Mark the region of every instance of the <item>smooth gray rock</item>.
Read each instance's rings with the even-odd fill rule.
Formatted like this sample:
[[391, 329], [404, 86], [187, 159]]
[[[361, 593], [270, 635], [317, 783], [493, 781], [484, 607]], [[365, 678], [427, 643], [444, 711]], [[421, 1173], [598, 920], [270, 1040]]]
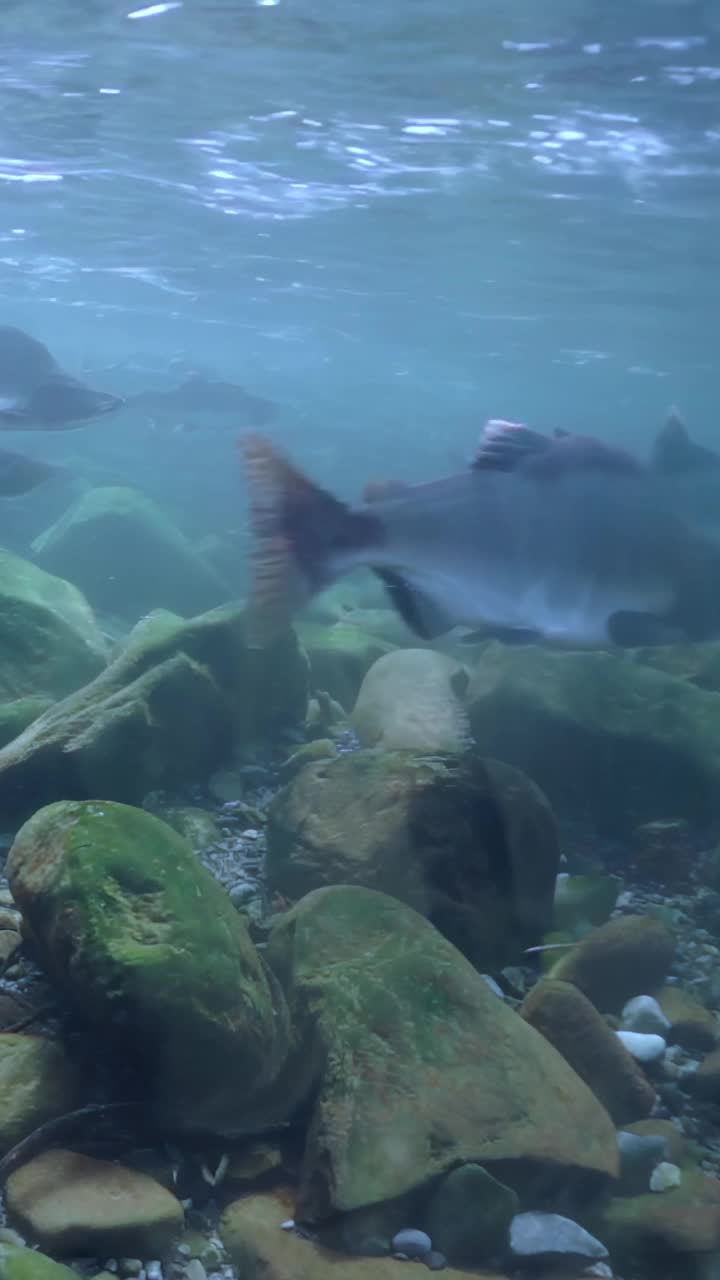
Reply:
[[628, 1001], [622, 1011], [622, 1030], [632, 1032], [654, 1034], [664, 1037], [671, 1024], [658, 1002], [654, 997], [647, 995], [640, 995]]
[[517, 1262], [534, 1262], [541, 1258], [567, 1260], [576, 1258], [582, 1262], [605, 1260], [608, 1256], [608, 1250], [603, 1244], [575, 1222], [561, 1215], [532, 1211], [519, 1214], [513, 1219], [510, 1229], [510, 1246], [512, 1255]]

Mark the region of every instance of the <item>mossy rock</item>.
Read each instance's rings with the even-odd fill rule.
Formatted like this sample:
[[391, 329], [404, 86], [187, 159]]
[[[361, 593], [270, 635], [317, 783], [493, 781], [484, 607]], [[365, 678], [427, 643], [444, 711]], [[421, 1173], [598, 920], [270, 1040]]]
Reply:
[[70, 1268], [33, 1249], [19, 1246], [0, 1241], [0, 1280], [77, 1280], [77, 1273]]
[[605, 923], [611, 916], [622, 888], [622, 882], [618, 876], [588, 875], [563, 875], [557, 877], [553, 908], [553, 928], [555, 932], [577, 937], [591, 928]]
[[284, 1001], [226, 893], [195, 857], [189, 845], [165, 823], [141, 810], [110, 802], [58, 803], [41, 810], [20, 830], [8, 857], [7, 872], [16, 902], [23, 913], [46, 971], [66, 992], [81, 1015], [118, 1044], [125, 1062], [135, 1064], [143, 1098], [159, 1127], [186, 1132], [241, 1132], [254, 1095], [271, 1083], [284, 1061], [289, 1037]]
[[298, 1219], [311, 1223], [385, 1204], [389, 1212], [402, 1196], [433, 1185], [438, 1177], [464, 1162], [480, 1163], [510, 1187], [531, 1173], [537, 1193], [546, 1175], [556, 1189], [564, 1174], [570, 1196], [601, 1188], [617, 1173], [618, 1159], [614, 1128], [604, 1109], [551, 1045], [493, 993], [469, 962], [421, 916], [392, 897], [359, 887], [341, 886], [312, 892], [274, 924], [266, 955], [287, 996], [295, 1037], [295, 1054], [288, 1067], [289, 1086], [313, 1099], [298, 1196]]
[[349, 712], [354, 705], [364, 677], [376, 660], [395, 649], [394, 645], [349, 623], [341, 622], [326, 626], [310, 622], [299, 622], [297, 629], [300, 640], [308, 656], [313, 688], [325, 691]]
[[108, 610], [134, 621], [154, 608], [168, 608], [187, 618], [225, 602], [232, 592], [171, 520], [150, 498], [133, 488], [115, 486], [87, 490], [51, 527], [34, 540], [33, 551], [41, 566], [69, 578], [81, 588], [96, 608]]
[[683, 1170], [681, 1185], [664, 1192], [613, 1198], [598, 1223], [598, 1232], [608, 1247], [615, 1267], [623, 1274], [653, 1275], [662, 1280], [700, 1280], [705, 1265], [720, 1248], [720, 1181], [698, 1170]]
[[4, 549], [0, 549], [0, 702], [11, 702], [28, 696], [52, 698], [63, 697], [93, 678], [106, 665], [107, 646], [88, 603], [78, 589], [69, 582], [54, 576]]
[[26, 729], [30, 724], [51, 707], [54, 703], [53, 699], [40, 696], [27, 696], [0, 705], [0, 748], [6, 745]]
[[274, 799], [268, 813], [266, 869], [269, 889], [295, 901], [313, 889], [337, 883], [362, 885], [394, 895], [428, 917], [475, 965], [499, 967], [518, 958], [523, 948], [538, 942], [549, 923], [560, 850], [553, 815], [542, 793], [528, 778], [507, 765], [466, 755], [365, 750], [306, 765]]
[[79, 1100], [79, 1073], [60, 1043], [37, 1035], [13, 1033], [2, 1033], [0, 1037], [0, 1094], [2, 1101], [0, 1112], [0, 1154], [3, 1154], [47, 1121], [73, 1110]]
[[550, 977], [577, 985], [601, 1013], [619, 1014], [630, 998], [655, 991], [666, 978], [675, 957], [675, 939], [668, 927], [652, 916], [626, 915], [611, 920], [588, 934], [570, 950], [562, 952], [550, 971]]
[[187, 622], [164, 611], [151, 615], [134, 629], [121, 655], [90, 684], [54, 705], [0, 752], [0, 814], [7, 819], [24, 819], [39, 806], [62, 799], [106, 798], [139, 805], [148, 792], [204, 781], [236, 752], [248, 752], [304, 719], [307, 702], [307, 668], [293, 632], [288, 631], [266, 650], [253, 650], [246, 644], [243, 610], [228, 605]]
[[633, 661], [629, 655], [606, 652], [554, 652], [538, 646], [508, 647], [495, 642], [485, 648], [466, 698], [477, 749], [521, 768], [541, 786], [559, 812], [591, 821], [598, 830], [613, 835], [629, 833], [642, 823], [681, 814], [702, 823], [720, 814], [720, 693], [703, 690], [681, 678]]

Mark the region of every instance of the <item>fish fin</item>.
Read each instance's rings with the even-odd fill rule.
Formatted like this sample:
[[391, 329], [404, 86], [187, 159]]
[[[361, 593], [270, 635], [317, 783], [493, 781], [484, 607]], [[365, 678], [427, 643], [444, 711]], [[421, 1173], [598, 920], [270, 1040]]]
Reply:
[[239, 441], [250, 492], [250, 520], [254, 543], [251, 559], [253, 581], [249, 613], [254, 642], [261, 645], [289, 625], [293, 613], [338, 576], [332, 560], [337, 556], [358, 554], [358, 564], [363, 548], [382, 541], [382, 528], [373, 516], [354, 511], [302, 474], [261, 435], [251, 434]]
[[671, 406], [667, 417], [655, 440], [652, 453], [652, 465], [655, 470], [666, 474], [686, 469], [688, 465], [692, 466], [692, 444], [687, 426], [678, 410], [675, 406]]
[[687, 639], [686, 635], [679, 627], [674, 627], [670, 621], [659, 616], [639, 611], [619, 610], [608, 618], [607, 627], [608, 635], [612, 644], [620, 647], [631, 648], [652, 647], [677, 643]]
[[375, 567], [374, 572], [381, 578], [387, 590], [391, 602], [409, 628], [422, 639], [431, 640], [452, 629], [455, 624], [448, 616], [428, 595], [409, 583], [399, 571]]
[[515, 423], [502, 420], [489, 420], [485, 425], [478, 450], [471, 464], [472, 470], [491, 470], [510, 471], [520, 466], [529, 458], [546, 452], [552, 445], [551, 439], [521, 423]]

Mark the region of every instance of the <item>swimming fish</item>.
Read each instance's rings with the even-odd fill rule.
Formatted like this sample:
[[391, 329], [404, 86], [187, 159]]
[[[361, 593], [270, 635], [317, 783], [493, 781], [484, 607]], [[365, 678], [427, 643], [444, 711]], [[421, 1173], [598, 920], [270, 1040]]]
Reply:
[[118, 409], [122, 402], [118, 397], [94, 390], [64, 371], [57, 363], [46, 346], [21, 330], [10, 326], [0, 326], [0, 430], [56, 430], [69, 429]]
[[0, 450], [0, 497], [6, 498], [20, 496], [32, 490], [58, 473], [63, 469], [38, 459], [34, 459], [13, 451]]
[[250, 394], [237, 384], [208, 378], [199, 374], [193, 374], [173, 390], [144, 392], [128, 398], [127, 404], [152, 413], [172, 416], [177, 419], [188, 413], [232, 414], [236, 418], [241, 417], [246, 425], [261, 426], [266, 424], [274, 417], [275, 407], [271, 401]]
[[241, 442], [249, 483], [254, 536], [252, 617], [258, 644], [332, 581], [360, 566], [369, 566], [383, 581], [391, 601], [415, 634], [429, 641], [461, 625], [578, 647], [637, 646], [720, 635], [720, 547], [696, 534], [662, 501], [662, 490], [650, 469], [629, 454], [592, 438], [563, 435], [549, 437], [516, 423], [487, 429], [478, 454], [466, 471], [423, 484], [409, 485], [384, 496], [373, 491], [372, 501], [350, 507], [312, 482], [261, 436], [253, 435]]

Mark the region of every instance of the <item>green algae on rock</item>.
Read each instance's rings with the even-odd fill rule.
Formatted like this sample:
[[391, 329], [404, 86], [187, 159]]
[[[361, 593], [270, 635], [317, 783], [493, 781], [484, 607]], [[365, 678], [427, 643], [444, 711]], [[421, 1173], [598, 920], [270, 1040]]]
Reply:
[[0, 1037], [0, 1095], [2, 1102], [0, 1109], [0, 1156], [47, 1121], [73, 1110], [79, 1099], [79, 1083], [77, 1070], [61, 1044], [47, 1038], [29, 1034], [3, 1033]]
[[456, 1165], [471, 1162], [502, 1169], [501, 1180], [510, 1185], [531, 1167], [538, 1187], [545, 1173], [556, 1184], [565, 1172], [570, 1194], [604, 1186], [617, 1172], [618, 1158], [613, 1124], [591, 1092], [546, 1040], [497, 997], [464, 957], [422, 917], [394, 898], [360, 887], [338, 886], [311, 892], [273, 926], [266, 955], [286, 993], [295, 1034], [298, 1069], [312, 1070], [313, 1106], [298, 1196], [298, 1218], [309, 1223], [387, 1203], [429, 1185]]
[[0, 1280], [77, 1280], [77, 1273], [70, 1268], [33, 1249], [0, 1241]]
[[5, 1195], [9, 1217], [27, 1237], [44, 1249], [61, 1256], [76, 1255], [107, 1257], [111, 1255], [153, 1257], [164, 1254], [181, 1231], [184, 1219], [183, 1209], [177, 1198], [152, 1178], [116, 1163], [61, 1149], [45, 1151], [8, 1177]]
[[33, 541], [33, 552], [42, 566], [73, 581], [96, 607], [127, 617], [133, 622], [154, 608], [167, 608], [188, 617], [222, 604], [232, 595], [228, 587], [170, 519], [149, 497], [132, 488], [116, 486], [88, 489], [52, 526]]
[[566, 933], [572, 937], [579, 937], [593, 926], [604, 924], [611, 916], [622, 888], [622, 882], [619, 877], [611, 875], [589, 874], [574, 875], [562, 874], [557, 877], [553, 908], [553, 930], [559, 933]]
[[284, 1000], [226, 893], [197, 860], [188, 844], [166, 824], [144, 811], [111, 802], [57, 803], [38, 812], [19, 832], [8, 859], [7, 874], [43, 964], [85, 1018], [122, 1043], [123, 1051], [140, 1073], [144, 1101], [157, 1125], [173, 1131], [243, 1133], [254, 1095], [272, 1083], [287, 1055], [288, 1031]]
[[500, 967], [539, 940], [550, 922], [559, 850], [554, 818], [543, 795], [531, 781], [510, 766], [476, 757], [403, 752], [360, 751], [305, 766], [274, 800], [269, 809], [267, 865], [268, 887], [294, 900], [310, 890], [336, 883], [363, 885], [396, 896], [426, 916], [477, 965]]
[[95, 677], [106, 665], [107, 647], [88, 602], [74, 585], [5, 550], [0, 548], [0, 702], [9, 702], [29, 696], [64, 697]]
[[229, 605], [187, 622], [160, 610], [134, 628], [123, 653], [90, 684], [55, 705], [0, 751], [0, 812], [7, 818], [25, 818], [41, 805], [64, 799], [83, 799], [98, 796], [138, 805], [149, 791], [205, 780], [235, 752], [243, 753], [304, 718], [307, 698], [307, 669], [293, 632], [287, 631], [265, 651], [252, 650], [246, 645], [243, 610]]
[[633, 661], [629, 655], [607, 652], [552, 652], [540, 646], [510, 647], [495, 642], [484, 648], [466, 698], [472, 730], [480, 752], [506, 760], [527, 772], [543, 789], [558, 811], [591, 820], [600, 831], [626, 834], [643, 822], [682, 814], [703, 821], [720, 812], [720, 693], [702, 690], [680, 678]]

